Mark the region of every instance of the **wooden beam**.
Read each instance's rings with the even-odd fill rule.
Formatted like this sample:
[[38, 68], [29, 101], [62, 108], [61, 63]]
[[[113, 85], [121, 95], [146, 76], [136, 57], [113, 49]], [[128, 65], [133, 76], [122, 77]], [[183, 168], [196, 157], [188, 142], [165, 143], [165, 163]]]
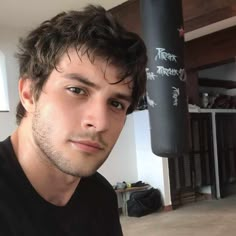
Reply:
[[[236, 16], [236, 4], [235, 0], [182, 0], [184, 22], [185, 32], [188, 32], [199, 28], [231, 17]], [[116, 16], [120, 22], [122, 24], [129, 30], [141, 35], [141, 27], [140, 4], [140, 0], [129, 0], [111, 9], [110, 12]]]
[[235, 5], [229, 6], [211, 11], [207, 14], [197, 16], [188, 20], [189, 19], [185, 19], [184, 22], [185, 32], [189, 32], [197, 29], [217, 22], [231, 17], [236, 16], [236, 3]]
[[215, 79], [203, 78], [199, 78], [199, 86], [208, 87], [214, 87], [230, 89], [236, 88], [236, 82], [234, 81], [221, 80]]
[[234, 26], [202, 37], [189, 41], [185, 43], [185, 67], [188, 69], [199, 69], [207, 66], [220, 64], [222, 63], [235, 61], [236, 51], [236, 26]]
[[236, 4], [235, 0], [182, 0], [183, 12], [183, 16], [185, 20], [189, 20], [200, 17], [206, 15], [211, 14], [221, 9], [229, 8], [234, 5]]

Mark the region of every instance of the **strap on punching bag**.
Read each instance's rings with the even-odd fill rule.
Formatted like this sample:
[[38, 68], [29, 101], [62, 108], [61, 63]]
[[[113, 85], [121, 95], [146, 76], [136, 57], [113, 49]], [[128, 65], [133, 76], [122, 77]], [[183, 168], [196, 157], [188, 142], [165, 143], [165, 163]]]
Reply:
[[187, 117], [188, 113], [187, 107], [186, 84], [186, 79], [184, 67], [184, 36], [182, 10], [182, 0], [141, 0], [140, 4], [141, 8], [142, 25], [143, 37], [147, 47], [148, 57], [148, 66], [146, 70], [148, 80], [147, 85], [147, 98], [150, 122], [151, 130], [151, 142], [153, 154], [163, 157], [177, 157], [188, 151], [188, 121]]

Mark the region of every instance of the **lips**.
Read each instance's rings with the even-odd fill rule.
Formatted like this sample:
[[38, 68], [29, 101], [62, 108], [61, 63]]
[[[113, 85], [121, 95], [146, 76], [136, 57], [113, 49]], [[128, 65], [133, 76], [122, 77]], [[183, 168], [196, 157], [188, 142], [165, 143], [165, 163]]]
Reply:
[[99, 143], [88, 141], [78, 141], [78, 143], [89, 146], [99, 149], [103, 149]]
[[91, 153], [95, 153], [100, 151], [104, 149], [99, 143], [91, 141], [85, 140], [82, 140], [78, 141], [71, 141], [72, 145], [77, 149], [80, 149], [78, 150], [86, 152]]

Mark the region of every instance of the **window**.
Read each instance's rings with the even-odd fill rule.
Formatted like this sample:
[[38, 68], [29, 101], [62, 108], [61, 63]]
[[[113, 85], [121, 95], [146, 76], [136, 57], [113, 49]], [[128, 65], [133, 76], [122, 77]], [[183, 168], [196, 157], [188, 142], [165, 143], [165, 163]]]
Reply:
[[5, 58], [4, 54], [0, 51], [0, 111], [9, 111], [8, 90], [7, 92], [7, 82], [6, 69]]

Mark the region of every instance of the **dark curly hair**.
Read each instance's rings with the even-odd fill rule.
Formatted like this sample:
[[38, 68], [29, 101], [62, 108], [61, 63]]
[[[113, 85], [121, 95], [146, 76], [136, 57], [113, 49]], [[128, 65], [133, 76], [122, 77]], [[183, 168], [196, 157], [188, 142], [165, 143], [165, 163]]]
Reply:
[[[118, 21], [108, 12], [100, 6], [89, 5], [82, 11], [71, 11], [61, 13], [49, 20], [42, 23], [39, 27], [34, 30], [24, 39], [20, 39], [19, 50], [16, 56], [19, 61], [20, 73], [20, 77], [25, 77], [30, 78], [35, 82], [32, 89], [36, 100], [39, 98], [42, 88], [53, 69], [55, 70], [62, 56], [63, 56], [71, 47], [87, 55], [92, 63], [97, 56], [101, 57], [119, 69], [120, 73], [120, 82], [129, 76], [132, 80], [133, 85], [132, 90], [132, 101], [127, 113], [131, 113], [136, 107], [140, 98], [144, 93], [146, 85], [146, 74], [145, 69], [147, 61], [146, 48], [142, 39], [136, 34], [128, 31], [118, 23]], [[16, 117], [18, 125], [21, 121], [26, 112], [21, 102], [18, 103]]]

